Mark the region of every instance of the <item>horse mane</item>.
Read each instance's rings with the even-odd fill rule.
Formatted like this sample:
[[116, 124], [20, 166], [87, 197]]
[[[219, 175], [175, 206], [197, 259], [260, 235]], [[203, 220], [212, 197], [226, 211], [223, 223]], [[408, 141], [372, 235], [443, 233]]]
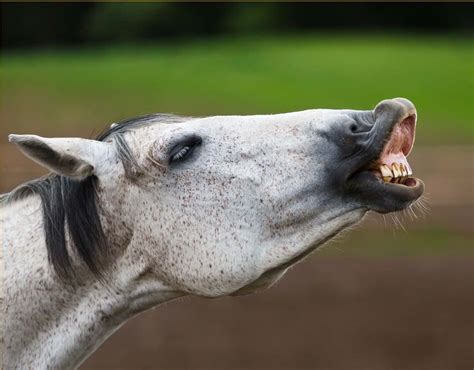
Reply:
[[[43, 177], [21, 184], [9, 193], [0, 195], [0, 204], [6, 205], [32, 195], [38, 195], [41, 200], [44, 233], [49, 260], [58, 276], [65, 281], [72, 278], [75, 274], [67, 246], [67, 240], [72, 241], [71, 246], [79, 258], [98, 279], [103, 278], [104, 265], [107, 260], [108, 250], [108, 243], [99, 217], [97, 201], [97, 186], [98, 178], [93, 175], [79, 181], [57, 174], [51, 173]], [[124, 137], [124, 133], [138, 127], [150, 124], [184, 122], [187, 118], [166, 114], [154, 114], [129, 119], [113, 124], [94, 139], [100, 141], [112, 140], [124, 167], [126, 175], [131, 174], [138, 165]]]

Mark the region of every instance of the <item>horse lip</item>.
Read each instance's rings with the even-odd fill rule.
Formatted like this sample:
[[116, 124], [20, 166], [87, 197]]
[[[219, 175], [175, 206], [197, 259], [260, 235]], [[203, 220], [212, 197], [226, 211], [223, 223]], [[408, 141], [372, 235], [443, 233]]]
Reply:
[[348, 183], [348, 192], [351, 198], [355, 199], [365, 207], [371, 210], [381, 213], [385, 213], [403, 210], [418, 199], [423, 194], [425, 187], [423, 181], [418, 178], [411, 176], [416, 182], [414, 186], [408, 186], [400, 184], [389, 183], [385, 183], [378, 179], [371, 171], [363, 171], [356, 174]]
[[[365, 133], [360, 145], [364, 149], [360, 151], [362, 155], [354, 154], [352, 156], [356, 163], [352, 164], [351, 168], [346, 175], [346, 180], [350, 179], [352, 176], [361, 171], [368, 170], [373, 163], [381, 156], [390, 138], [395, 127], [410, 117], [414, 117], [416, 122], [416, 107], [409, 100], [402, 98], [390, 99], [384, 100], [377, 105], [373, 112], [375, 122], [371, 130]], [[412, 148], [414, 140], [415, 132], [413, 132], [413, 139], [409, 150], [403, 154], [408, 155]]]
[[374, 163], [380, 158], [390, 138], [395, 127], [406, 119], [412, 116], [416, 117], [416, 110], [413, 104], [407, 100], [400, 97], [395, 99], [385, 100], [378, 104], [374, 111], [375, 124], [372, 129], [368, 132], [369, 136], [365, 138], [366, 144], [371, 146], [369, 148], [365, 147], [362, 155], [354, 158], [357, 162], [347, 174], [345, 184], [345, 190], [351, 197], [359, 200], [366, 207], [375, 211], [383, 213], [402, 210], [421, 196], [424, 191], [424, 184], [420, 179], [410, 176], [416, 181], [415, 185], [411, 186], [383, 182], [369, 170]]

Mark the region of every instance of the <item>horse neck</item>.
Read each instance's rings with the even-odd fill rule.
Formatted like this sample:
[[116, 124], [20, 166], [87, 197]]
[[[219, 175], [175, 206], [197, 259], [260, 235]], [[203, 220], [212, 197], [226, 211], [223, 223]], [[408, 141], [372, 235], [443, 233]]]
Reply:
[[[75, 368], [107, 338], [127, 320], [136, 314], [154, 306], [182, 295], [168, 288], [147, 274], [147, 261], [130, 265], [131, 258], [117, 258], [103, 282], [91, 277], [80, 283], [66, 283], [57, 278], [48, 261], [43, 232], [39, 198], [30, 197], [6, 206], [0, 206], [0, 230], [4, 230], [3, 246], [5, 266], [4, 286], [5, 298], [5, 347], [4, 362], [5, 368], [59, 368], [64, 369]], [[124, 246], [123, 257], [132, 249]]]

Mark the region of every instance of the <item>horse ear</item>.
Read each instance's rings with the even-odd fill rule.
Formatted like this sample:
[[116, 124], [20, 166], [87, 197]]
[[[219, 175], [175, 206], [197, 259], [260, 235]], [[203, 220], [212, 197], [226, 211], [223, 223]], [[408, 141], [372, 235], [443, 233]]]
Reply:
[[101, 163], [108, 157], [110, 147], [107, 143], [98, 141], [79, 138], [45, 138], [34, 135], [17, 135], [11, 134], [8, 138], [10, 142], [15, 143], [25, 155], [41, 165], [58, 174], [80, 180], [85, 178], [93, 174], [97, 174], [97, 170]]

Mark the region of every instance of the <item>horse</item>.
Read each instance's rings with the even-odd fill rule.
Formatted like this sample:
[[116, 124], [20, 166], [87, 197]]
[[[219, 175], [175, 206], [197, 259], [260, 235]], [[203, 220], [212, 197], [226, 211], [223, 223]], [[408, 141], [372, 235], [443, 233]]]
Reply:
[[130, 318], [159, 304], [185, 296], [217, 297], [255, 293], [272, 286], [286, 271], [343, 230], [359, 222], [368, 211], [386, 213], [402, 210], [416, 203], [424, 191], [424, 183], [414, 176], [406, 158], [413, 147], [417, 115], [415, 106], [406, 98], [381, 100], [372, 110], [318, 109], [270, 115], [191, 117], [157, 114], [140, 117], [113, 124], [94, 140], [79, 138], [46, 138], [34, 135], [9, 135], [9, 139], [28, 157], [51, 171], [49, 175], [20, 185], [0, 198], [0, 219], [3, 241], [4, 369], [75, 369], [115, 331]]

